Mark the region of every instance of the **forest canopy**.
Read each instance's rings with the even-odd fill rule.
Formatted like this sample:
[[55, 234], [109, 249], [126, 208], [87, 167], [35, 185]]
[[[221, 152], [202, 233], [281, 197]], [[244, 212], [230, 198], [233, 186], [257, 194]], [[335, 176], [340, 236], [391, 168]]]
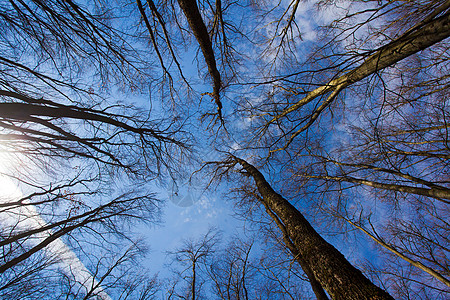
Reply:
[[[190, 0], [146, 1], [0, 0], [0, 233], [0, 299], [436, 299], [446, 299], [450, 296], [449, 235], [450, 176], [449, 172], [450, 0], [360, 0], [196, 1]], [[154, 270], [148, 265], [149, 249], [162, 241], [149, 238], [154, 227], [170, 221], [164, 212], [169, 205], [199, 205], [194, 195], [183, 196], [187, 188], [195, 185], [196, 190], [218, 199], [209, 203], [233, 210], [233, 221], [200, 231], [167, 232], [179, 242], [167, 250], [165, 270]]]

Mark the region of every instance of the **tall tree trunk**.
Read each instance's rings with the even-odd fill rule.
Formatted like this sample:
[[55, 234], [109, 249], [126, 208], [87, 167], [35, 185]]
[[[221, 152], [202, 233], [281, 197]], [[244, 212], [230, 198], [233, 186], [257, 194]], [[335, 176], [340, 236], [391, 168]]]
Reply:
[[302, 258], [312, 271], [320, 284], [328, 293], [334, 299], [393, 299], [388, 293], [375, 285], [368, 279], [357, 269], [351, 265], [339, 251], [321, 237], [299, 211], [280, 195], [273, 190], [264, 177], [256, 168], [240, 158], [233, 157], [247, 172], [254, 180], [263, 200], [284, 225], [289, 236]]
[[220, 100], [221, 77], [217, 67], [216, 61], [210, 37], [197, 5], [196, 0], [178, 0], [179, 5], [187, 19], [189, 25], [202, 51], [206, 63], [208, 67], [208, 71], [213, 81], [213, 96], [217, 106], [219, 119], [222, 121], [222, 104]]
[[285, 226], [276, 215], [269, 207], [267, 203], [258, 195], [257, 197], [264, 206], [267, 212], [277, 225], [282, 232], [283, 236], [283, 240], [286, 246], [290, 251], [294, 258], [300, 265], [309, 280], [310, 284], [315, 295], [318, 300], [327, 300], [329, 299], [320, 283], [317, 280], [309, 265], [305, 261], [301, 256], [298, 250], [295, 246], [290, 238]]
[[196, 263], [195, 259], [192, 263], [192, 275], [191, 290], [192, 300], [195, 300], [196, 298]]

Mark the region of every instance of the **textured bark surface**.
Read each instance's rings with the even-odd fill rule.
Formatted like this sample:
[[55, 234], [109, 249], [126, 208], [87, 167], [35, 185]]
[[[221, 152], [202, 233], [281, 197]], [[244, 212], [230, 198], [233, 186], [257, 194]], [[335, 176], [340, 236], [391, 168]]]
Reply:
[[221, 77], [219, 72], [217, 66], [213, 50], [212, 45], [207, 29], [200, 14], [199, 9], [197, 5], [196, 0], [178, 0], [179, 5], [187, 19], [189, 25], [201, 49], [207, 65], [209, 73], [213, 81], [213, 96], [218, 110], [219, 118], [222, 119], [222, 113], [221, 115], [222, 105], [219, 94], [221, 85]]
[[263, 198], [263, 200], [276, 215], [284, 225], [289, 236], [302, 258], [309, 266], [317, 280], [333, 299], [393, 299], [390, 295], [367, 279], [360, 271], [351, 265], [339, 251], [321, 237], [299, 211], [280, 195], [273, 190], [264, 177], [256, 168], [240, 158], [234, 158], [247, 172], [255, 181], [259, 192]]
[[283, 240], [286, 246], [292, 254], [294, 258], [300, 265], [302, 269], [308, 278], [313, 291], [317, 299], [318, 300], [327, 300], [329, 299], [320, 283], [317, 280], [309, 265], [305, 261], [301, 256], [298, 250], [290, 238], [285, 226], [284, 225], [275, 214], [268, 206], [263, 199], [258, 197], [265, 207], [266, 211], [275, 222], [282, 232], [283, 234]]

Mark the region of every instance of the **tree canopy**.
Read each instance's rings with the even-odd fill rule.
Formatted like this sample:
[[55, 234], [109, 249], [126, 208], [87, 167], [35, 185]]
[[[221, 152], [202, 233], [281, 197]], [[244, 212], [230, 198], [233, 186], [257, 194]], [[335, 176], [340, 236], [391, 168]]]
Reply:
[[[450, 0], [358, 0], [198, 1], [186, 0], [144, 1], [0, 0], [0, 180], [4, 190], [0, 195], [0, 296], [10, 299], [383, 299], [448, 299], [450, 283], [448, 220], [450, 198], [449, 161], [449, 69]], [[214, 227], [199, 237], [198, 232], [183, 232], [179, 246], [169, 249], [170, 277], [145, 268], [146, 247], [158, 242], [141, 240], [136, 229], [150, 231], [149, 225], [166, 220], [160, 209], [168, 202], [161, 190], [178, 197], [182, 183], [195, 181], [200, 189], [216, 195], [236, 213], [234, 236]]]

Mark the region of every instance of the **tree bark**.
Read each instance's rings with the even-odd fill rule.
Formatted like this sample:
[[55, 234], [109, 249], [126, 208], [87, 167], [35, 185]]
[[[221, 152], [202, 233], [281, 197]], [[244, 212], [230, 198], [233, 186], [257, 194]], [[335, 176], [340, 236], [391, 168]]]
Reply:
[[179, 5], [187, 19], [189, 25], [202, 51], [206, 64], [207, 64], [209, 73], [213, 81], [213, 95], [218, 111], [219, 119], [222, 120], [222, 105], [219, 94], [221, 86], [221, 77], [217, 67], [216, 61], [210, 38], [206, 27], [200, 14], [199, 9], [197, 5], [196, 0], [178, 0]]
[[324, 85], [317, 88], [310, 92], [303, 98], [293, 105], [277, 115], [269, 123], [273, 123], [314, 100], [318, 97], [333, 91], [344, 89], [350, 85], [363, 79], [374, 73], [394, 64], [447, 38], [450, 36], [450, 13], [447, 13], [438, 18], [429, 20], [424, 24], [422, 22], [397, 39], [382, 47], [369, 57], [358, 67]]
[[256, 168], [240, 158], [234, 157], [234, 158], [254, 180], [260, 194], [267, 205], [277, 216], [283, 223], [290, 238], [301, 256], [309, 266], [320, 284], [328, 293], [334, 299], [393, 299], [388, 293], [375, 285], [368, 279], [357, 269], [351, 265], [339, 251], [321, 237], [299, 211], [280, 195], [273, 190], [264, 177]]
[[192, 263], [192, 272], [193, 276], [191, 284], [191, 288], [192, 300], [195, 300], [196, 298], [196, 263], [195, 259]]
[[341, 176], [343, 177], [335, 176], [322, 176], [306, 175], [303, 177], [322, 179], [326, 180], [341, 181], [353, 183], [360, 184], [376, 188], [385, 190], [389, 190], [407, 193], [425, 196], [434, 198], [438, 200], [447, 204], [450, 204], [450, 201], [444, 199], [450, 199], [450, 191], [446, 188], [425, 188], [394, 184], [383, 183], [369, 180], [360, 179], [348, 176]]
[[318, 300], [327, 300], [329, 299], [325, 292], [323, 288], [317, 280], [309, 265], [305, 261], [301, 256], [298, 250], [295, 246], [290, 238], [285, 226], [284, 225], [275, 214], [268, 206], [266, 202], [262, 198], [258, 197], [265, 207], [266, 211], [275, 222], [283, 234], [283, 240], [286, 246], [290, 251], [294, 258], [300, 265], [302, 269], [308, 278], [313, 291], [317, 299]]

